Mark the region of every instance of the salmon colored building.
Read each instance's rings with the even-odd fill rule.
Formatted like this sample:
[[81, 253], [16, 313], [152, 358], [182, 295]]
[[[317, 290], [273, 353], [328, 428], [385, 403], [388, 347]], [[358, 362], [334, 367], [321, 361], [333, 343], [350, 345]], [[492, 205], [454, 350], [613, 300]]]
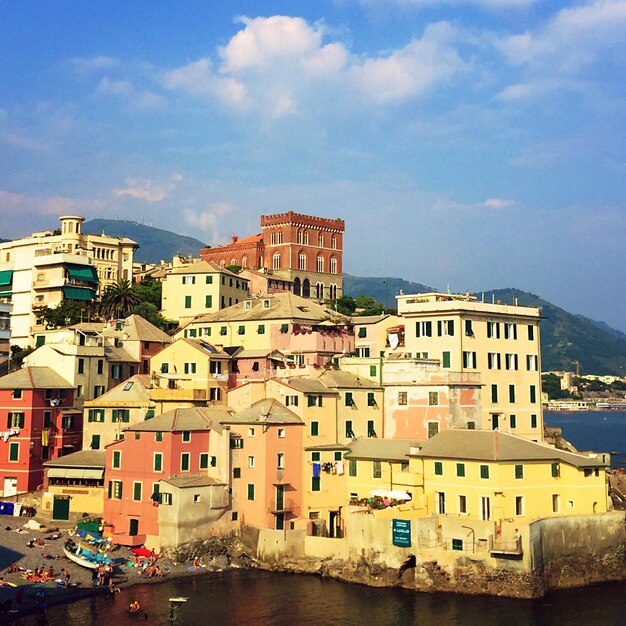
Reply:
[[221, 266], [238, 265], [246, 269], [261, 270], [278, 278], [293, 282], [293, 292], [304, 297], [321, 300], [341, 297], [343, 290], [342, 272], [343, 242], [345, 223], [343, 219], [331, 219], [307, 215], [290, 211], [285, 213], [261, 216], [262, 233], [253, 235], [241, 240], [234, 235], [229, 245], [201, 249], [200, 254], [202, 261], [211, 261]]
[[44, 462], [80, 449], [82, 440], [82, 414], [73, 408], [74, 390], [71, 384], [49, 367], [25, 367], [0, 378], [0, 423], [3, 429], [0, 433], [0, 489], [3, 497], [41, 489], [44, 481]]

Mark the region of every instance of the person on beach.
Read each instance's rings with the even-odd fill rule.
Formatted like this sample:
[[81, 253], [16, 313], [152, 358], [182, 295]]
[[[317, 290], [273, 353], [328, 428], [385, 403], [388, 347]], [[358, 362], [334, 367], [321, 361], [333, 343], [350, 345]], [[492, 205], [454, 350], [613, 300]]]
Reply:
[[198, 569], [202, 566], [198, 563], [198, 561], [197, 557], [194, 557], [193, 563], [192, 565], [193, 569]]

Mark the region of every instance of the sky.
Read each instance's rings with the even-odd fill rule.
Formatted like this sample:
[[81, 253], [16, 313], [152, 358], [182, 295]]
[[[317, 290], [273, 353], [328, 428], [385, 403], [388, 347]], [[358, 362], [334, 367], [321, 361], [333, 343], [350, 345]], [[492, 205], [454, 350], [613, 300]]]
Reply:
[[131, 220], [191, 236], [213, 246], [260, 231], [260, 215], [288, 211], [345, 219], [344, 271], [361, 276], [394, 276], [457, 292], [514, 287], [534, 293], [562, 307], [626, 331], [626, 0], [409, 0], [167, 1], [1, 1], [0, 7], [0, 238], [14, 238], [57, 226], [61, 214]]

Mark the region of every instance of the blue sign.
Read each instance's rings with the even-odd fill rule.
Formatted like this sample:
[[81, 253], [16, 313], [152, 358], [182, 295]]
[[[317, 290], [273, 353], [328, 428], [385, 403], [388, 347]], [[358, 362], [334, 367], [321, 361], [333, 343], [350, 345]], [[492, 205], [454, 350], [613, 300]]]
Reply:
[[394, 546], [403, 547], [411, 547], [411, 520], [392, 519], [392, 542]]

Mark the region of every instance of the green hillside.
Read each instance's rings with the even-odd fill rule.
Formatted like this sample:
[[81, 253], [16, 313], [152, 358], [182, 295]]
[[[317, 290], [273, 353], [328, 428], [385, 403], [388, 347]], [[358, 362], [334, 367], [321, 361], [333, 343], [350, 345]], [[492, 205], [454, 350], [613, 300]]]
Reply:
[[401, 278], [383, 277], [361, 277], [345, 274], [344, 275], [343, 291], [345, 295], [356, 297], [360, 295], [366, 295], [372, 297], [386, 308], [396, 308], [395, 296], [402, 291], [409, 294], [436, 291], [435, 288], [426, 286], [422, 284], [408, 281]]
[[171, 261], [174, 255], [191, 256], [197, 257], [200, 249], [204, 247], [204, 243], [194, 238], [180, 235], [161, 229], [125, 220], [95, 219], [84, 223], [82, 231], [86, 234], [105, 234], [117, 237], [127, 237], [137, 242], [140, 246], [135, 255], [135, 261], [146, 263], [157, 263], [161, 260]]

